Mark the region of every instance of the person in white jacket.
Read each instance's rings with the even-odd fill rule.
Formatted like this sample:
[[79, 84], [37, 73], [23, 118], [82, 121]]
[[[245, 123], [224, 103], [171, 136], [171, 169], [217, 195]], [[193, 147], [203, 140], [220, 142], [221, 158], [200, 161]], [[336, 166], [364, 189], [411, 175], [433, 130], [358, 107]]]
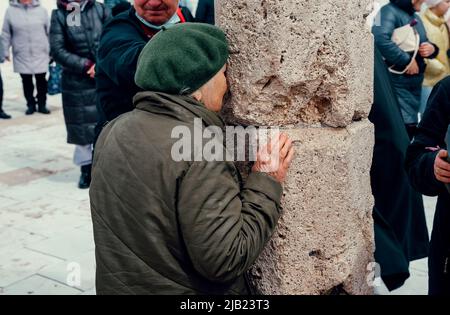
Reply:
[[[45, 114], [50, 113], [46, 107], [47, 84], [46, 77], [46, 73], [48, 70], [50, 48], [49, 45], [49, 26], [50, 22], [47, 10], [41, 6], [39, 0], [10, 0], [10, 5], [6, 11], [4, 21], [2, 32], [5, 59], [10, 60], [10, 47], [12, 49], [14, 68], [14, 72], [19, 73], [22, 79], [24, 94], [28, 108], [25, 114], [30, 115], [36, 111], [36, 104], [38, 107], [38, 112]], [[34, 91], [33, 76], [35, 77], [37, 89], [37, 97], [34, 96]]]

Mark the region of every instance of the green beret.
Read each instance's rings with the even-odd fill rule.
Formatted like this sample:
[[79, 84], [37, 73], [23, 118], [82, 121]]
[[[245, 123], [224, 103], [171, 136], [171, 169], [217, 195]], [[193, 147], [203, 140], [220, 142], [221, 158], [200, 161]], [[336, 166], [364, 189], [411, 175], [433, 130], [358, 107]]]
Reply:
[[153, 91], [176, 95], [189, 94], [193, 93], [215, 76], [226, 63], [229, 56], [228, 44], [225, 35], [222, 30], [212, 25], [200, 23], [181, 23], [164, 29], [157, 33], [147, 44], [139, 56], [135, 78], [135, 84], [145, 91]]

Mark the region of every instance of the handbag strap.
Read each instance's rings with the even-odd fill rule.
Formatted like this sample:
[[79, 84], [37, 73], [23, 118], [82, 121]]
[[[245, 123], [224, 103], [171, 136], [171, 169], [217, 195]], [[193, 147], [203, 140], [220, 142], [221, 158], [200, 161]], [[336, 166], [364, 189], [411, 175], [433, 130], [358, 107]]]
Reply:
[[416, 37], [416, 48], [412, 57], [411, 61], [406, 67], [403, 71], [399, 71], [392, 69], [396, 66], [394, 65], [388, 68], [388, 70], [392, 73], [396, 74], [401, 75], [405, 74], [412, 65], [414, 62], [417, 56], [420, 46], [420, 36], [416, 29], [414, 27], [414, 33]]

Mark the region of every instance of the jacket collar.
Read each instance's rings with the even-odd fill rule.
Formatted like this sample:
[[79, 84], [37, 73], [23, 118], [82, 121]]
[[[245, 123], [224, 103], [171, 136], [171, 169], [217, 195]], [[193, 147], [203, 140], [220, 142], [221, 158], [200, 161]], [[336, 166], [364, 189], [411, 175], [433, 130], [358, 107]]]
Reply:
[[193, 123], [193, 118], [201, 118], [206, 126], [217, 126], [221, 128], [225, 128], [225, 124], [220, 115], [207, 109], [202, 103], [189, 96], [172, 95], [158, 92], [139, 92], [134, 98], [134, 103], [137, 109], [157, 114], [169, 116], [181, 121], [188, 123]]
[[76, 2], [80, 3], [81, 6], [82, 4], [82, 10], [91, 5], [95, 3], [95, 0], [57, 0], [57, 7], [64, 10], [67, 10], [67, 6], [72, 2]]
[[394, 4], [396, 6], [410, 15], [414, 15], [416, 11], [415, 10], [411, 0], [390, 0], [390, 2]]
[[445, 19], [442, 17], [440, 17], [435, 14], [429, 9], [428, 8], [425, 12], [425, 15], [428, 20], [433, 24], [437, 26], [440, 26], [446, 23]]

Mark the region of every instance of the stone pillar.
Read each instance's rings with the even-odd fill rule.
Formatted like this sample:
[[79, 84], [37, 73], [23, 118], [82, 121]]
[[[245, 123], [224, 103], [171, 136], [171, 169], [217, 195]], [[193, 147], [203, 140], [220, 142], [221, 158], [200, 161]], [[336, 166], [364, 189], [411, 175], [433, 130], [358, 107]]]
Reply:
[[330, 294], [334, 293], [369, 294], [373, 291], [368, 284], [368, 264], [373, 261], [374, 242], [372, 214], [373, 200], [370, 187], [370, 170], [374, 138], [373, 127], [367, 119], [372, 102], [373, 70], [373, 45], [370, 33], [365, 27], [365, 18], [370, 11], [370, 0], [246, 0], [216, 0], [216, 22], [227, 34], [231, 47], [231, 56], [228, 71], [231, 93], [225, 107], [225, 117], [232, 122], [265, 126], [279, 126], [292, 136], [295, 141], [297, 155], [285, 187], [282, 218], [276, 232], [252, 270], [253, 280], [264, 294]]

